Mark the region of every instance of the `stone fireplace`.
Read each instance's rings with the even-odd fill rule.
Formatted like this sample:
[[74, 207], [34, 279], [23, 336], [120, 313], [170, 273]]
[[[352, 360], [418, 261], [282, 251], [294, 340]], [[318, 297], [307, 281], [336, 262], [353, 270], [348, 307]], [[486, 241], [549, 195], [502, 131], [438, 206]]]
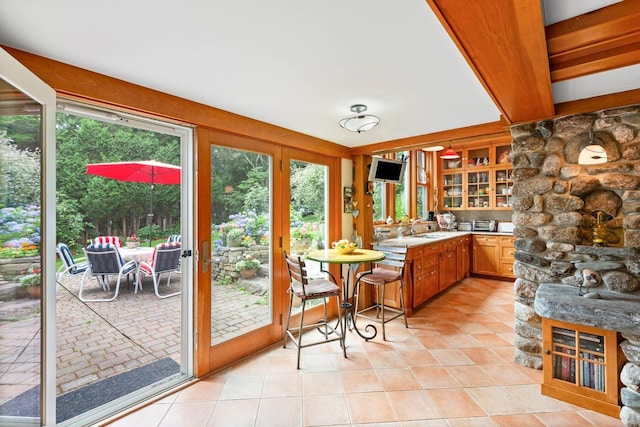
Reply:
[[[620, 379], [623, 385], [621, 419], [625, 425], [640, 425], [640, 259], [640, 105], [636, 105], [511, 127], [514, 188], [513, 220], [516, 251], [514, 269], [517, 278], [514, 284], [515, 296], [515, 361], [523, 366], [542, 369], [542, 338], [541, 315], [561, 308], [567, 321], [620, 332], [624, 340], [620, 346], [628, 361], [623, 368]], [[593, 140], [597, 140], [606, 153], [607, 163], [588, 165], [578, 165], [581, 150]], [[594, 269], [599, 276], [597, 286], [589, 290], [602, 295], [601, 300], [578, 297], [578, 287], [583, 284], [584, 269]], [[569, 300], [559, 302], [564, 296], [552, 295], [536, 301], [537, 290], [544, 284], [563, 285]], [[605, 247], [593, 246], [593, 233], [597, 211], [604, 218], [606, 229]], [[624, 313], [623, 319], [615, 316]]]

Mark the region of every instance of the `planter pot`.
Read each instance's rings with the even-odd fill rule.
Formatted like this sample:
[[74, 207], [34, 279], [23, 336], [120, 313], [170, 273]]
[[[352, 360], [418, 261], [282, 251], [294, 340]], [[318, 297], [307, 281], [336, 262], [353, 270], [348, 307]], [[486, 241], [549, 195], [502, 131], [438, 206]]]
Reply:
[[297, 254], [303, 253], [309, 249], [311, 245], [311, 239], [305, 238], [301, 238], [303, 239], [298, 239], [293, 241], [293, 247]]
[[241, 239], [229, 239], [228, 242], [229, 247], [240, 247], [241, 245]]
[[17, 298], [28, 298], [39, 299], [41, 295], [41, 286], [37, 286], [23, 286], [16, 288], [16, 294], [15, 294]]
[[140, 243], [141, 242], [133, 241], [127, 241], [126, 243], [126, 247], [129, 248], [135, 248], [139, 247]]
[[242, 270], [239, 272], [242, 278], [247, 279], [253, 278], [256, 275], [257, 269], [244, 269], [246, 270]]

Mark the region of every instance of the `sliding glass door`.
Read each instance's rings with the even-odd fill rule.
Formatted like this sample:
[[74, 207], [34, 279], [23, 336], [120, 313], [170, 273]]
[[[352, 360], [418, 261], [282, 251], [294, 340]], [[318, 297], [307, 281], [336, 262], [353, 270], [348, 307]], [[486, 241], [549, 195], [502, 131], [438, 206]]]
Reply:
[[[47, 356], [55, 354], [55, 221], [55, 156], [54, 152], [55, 134], [55, 92], [0, 49], [0, 371], [0, 425], [55, 425], [55, 358]], [[8, 137], [7, 129], [20, 129], [16, 137]]]

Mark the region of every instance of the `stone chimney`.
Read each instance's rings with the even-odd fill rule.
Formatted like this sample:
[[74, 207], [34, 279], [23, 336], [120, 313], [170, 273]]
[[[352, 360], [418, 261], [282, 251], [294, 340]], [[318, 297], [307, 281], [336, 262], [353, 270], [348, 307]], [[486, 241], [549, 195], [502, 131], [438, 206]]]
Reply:
[[[601, 286], [590, 291], [612, 292], [635, 297], [640, 296], [640, 175], [640, 105], [619, 108], [511, 127], [514, 188], [513, 220], [516, 251], [514, 269], [517, 278], [515, 282], [515, 361], [521, 365], [538, 369], [542, 367], [541, 319], [534, 309], [536, 291], [542, 283], [559, 284], [575, 288], [576, 293], [583, 280], [582, 269], [594, 269], [601, 276]], [[618, 330], [626, 340], [620, 345], [628, 361], [620, 375], [624, 387], [621, 394], [624, 407], [620, 417], [626, 425], [640, 425], [640, 321], [633, 327], [622, 331], [603, 318], [600, 328]], [[607, 157], [606, 163], [587, 165], [577, 164], [582, 148], [595, 140], [601, 145]], [[606, 232], [605, 247], [593, 246], [593, 233], [597, 211], [605, 220]], [[635, 313], [640, 317], [640, 303]]]

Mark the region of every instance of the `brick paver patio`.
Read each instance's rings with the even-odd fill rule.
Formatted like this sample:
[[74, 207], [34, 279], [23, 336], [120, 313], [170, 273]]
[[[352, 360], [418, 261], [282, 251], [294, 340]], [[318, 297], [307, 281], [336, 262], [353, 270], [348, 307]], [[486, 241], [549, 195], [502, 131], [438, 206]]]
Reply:
[[[133, 294], [133, 283], [128, 290], [126, 281], [121, 285], [120, 294], [114, 301], [82, 303], [77, 297], [81, 277], [65, 277], [57, 295], [57, 394], [64, 394], [94, 382], [141, 366], [154, 361], [169, 357], [180, 363], [180, 297], [162, 299], [156, 298], [151, 280], [145, 281], [143, 293]], [[38, 317], [31, 316], [17, 321], [0, 321], [0, 404], [38, 384], [39, 380], [39, 326]], [[269, 320], [269, 308], [262, 296], [254, 295], [235, 285], [213, 285], [212, 290], [212, 344], [217, 343], [241, 334]], [[178, 276], [173, 276], [170, 289], [165, 291], [163, 279], [163, 291], [168, 293], [179, 289], [180, 283]], [[98, 297], [103, 292], [92, 285], [84, 297]]]

